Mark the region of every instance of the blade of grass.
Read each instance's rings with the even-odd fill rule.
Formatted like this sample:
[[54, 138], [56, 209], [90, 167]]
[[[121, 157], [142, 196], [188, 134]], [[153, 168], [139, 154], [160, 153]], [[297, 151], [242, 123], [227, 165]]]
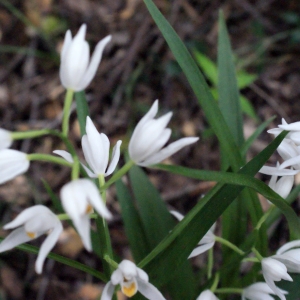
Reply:
[[86, 124], [86, 119], [88, 115], [89, 117], [89, 109], [84, 91], [80, 91], [75, 93], [76, 108], [78, 120], [79, 121], [81, 136], [82, 136], [87, 133], [86, 132], [85, 130]]

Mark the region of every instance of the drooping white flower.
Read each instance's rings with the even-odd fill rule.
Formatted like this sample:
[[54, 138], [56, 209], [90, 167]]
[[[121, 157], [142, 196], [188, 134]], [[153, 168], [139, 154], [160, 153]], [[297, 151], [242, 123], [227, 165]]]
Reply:
[[183, 138], [168, 145], [167, 147], [163, 148], [169, 139], [171, 134], [171, 129], [167, 128], [166, 127], [172, 116], [172, 111], [166, 114], [157, 119], [154, 119], [158, 111], [158, 100], [156, 100], [148, 112], [139, 122], [135, 128], [129, 143], [129, 154], [131, 159], [138, 165], [143, 166], [147, 166], [158, 163], [169, 157], [182, 148], [195, 142], [200, 138], [196, 137], [189, 137]]
[[0, 128], [0, 150], [8, 148], [11, 146], [13, 141], [12, 136], [10, 131]]
[[[200, 241], [197, 246], [191, 253], [188, 258], [191, 258], [199, 255], [205, 252], [214, 246], [215, 242], [215, 236], [213, 232], [214, 232], [215, 228], [215, 224], [213, 224], [213, 225], [209, 230], [203, 237]], [[170, 211], [170, 212], [177, 220], [181, 221], [184, 217], [183, 215], [176, 211]]]
[[204, 290], [197, 298], [196, 300], [220, 300], [215, 296], [214, 292], [213, 294], [210, 290]]
[[93, 207], [103, 218], [110, 219], [112, 216], [108, 209], [106, 207], [101, 197], [97, 188], [93, 182], [87, 179], [78, 179], [70, 182], [64, 185], [61, 190], [60, 194], [63, 207], [66, 212], [72, 220], [82, 240], [85, 247], [88, 251], [92, 250], [90, 234], [90, 219], [89, 215], [93, 210]]
[[[274, 298], [270, 295], [275, 295], [274, 291], [270, 288], [268, 284], [264, 282], [257, 282], [243, 289], [242, 296], [242, 300], [274, 300]], [[284, 290], [280, 289], [279, 290], [284, 294], [288, 294], [288, 292]]]
[[60, 221], [56, 215], [51, 212], [48, 208], [42, 205], [36, 205], [26, 209], [22, 212], [11, 222], [5, 225], [3, 229], [12, 229], [18, 227], [4, 239], [0, 245], [0, 252], [4, 252], [24, 243], [36, 238], [44, 234], [48, 234], [47, 238], [44, 241], [39, 251], [38, 257], [36, 261], [35, 268], [36, 272], [40, 274], [42, 272], [43, 264], [47, 256], [52, 249], [56, 243], [63, 229], [62, 225]]
[[287, 272], [287, 268], [284, 263], [281, 262], [273, 256], [274, 257], [263, 258], [261, 262], [262, 266], [262, 270], [263, 276], [265, 280], [268, 285], [278, 297], [282, 300], [286, 300], [286, 298], [283, 291], [278, 288], [275, 284], [274, 281], [281, 281], [282, 279], [290, 281], [294, 281], [291, 277]]
[[66, 89], [70, 89], [75, 91], [79, 91], [83, 90], [88, 86], [95, 75], [99, 64], [101, 60], [103, 51], [108, 42], [111, 40], [111, 36], [108, 36], [101, 40], [96, 46], [93, 54], [90, 60], [90, 51], [89, 46], [85, 39], [86, 31], [86, 24], [83, 24], [80, 28], [77, 34], [76, 34], [73, 39], [70, 30], [67, 31], [65, 37], [63, 47], [61, 53], [60, 75], [60, 79], [62, 84]]
[[[91, 169], [91, 170], [83, 164], [82, 165], [86, 171], [89, 177], [96, 178], [100, 175], [107, 176], [111, 175], [114, 171], [116, 167], [120, 157], [120, 147], [122, 142], [123, 141], [119, 140], [114, 147], [112, 153], [111, 161], [108, 166], [109, 157], [109, 153], [110, 143], [108, 137], [102, 133], [100, 134], [89, 117], [87, 117], [86, 126], [86, 134], [82, 138], [82, 147], [85, 159]], [[68, 162], [73, 163], [73, 159], [70, 153], [66, 151], [62, 150], [55, 150], [54, 153], [61, 156]]]
[[28, 170], [30, 163], [28, 159], [27, 154], [16, 150], [8, 149], [2, 149], [4, 150], [0, 150], [0, 184], [4, 183], [14, 178], [19, 175], [24, 173]]
[[163, 300], [165, 299], [158, 289], [153, 285], [149, 283], [149, 279], [147, 273], [141, 269], [137, 267], [134, 263], [128, 260], [123, 260], [118, 266], [118, 268], [112, 273], [110, 281], [106, 285], [102, 293], [101, 300], [108, 300], [112, 299], [114, 291], [116, 285], [120, 285], [122, 293], [128, 297], [134, 296], [138, 291], [146, 298], [152, 300]]

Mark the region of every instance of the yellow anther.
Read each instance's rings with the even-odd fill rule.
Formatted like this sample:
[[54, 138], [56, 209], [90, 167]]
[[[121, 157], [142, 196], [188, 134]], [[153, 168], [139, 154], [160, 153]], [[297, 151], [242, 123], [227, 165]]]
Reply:
[[36, 236], [37, 235], [33, 232], [26, 232], [27, 236], [31, 238], [32, 239], [34, 239]]
[[86, 208], [86, 209], [85, 213], [88, 214], [93, 213], [93, 208], [89, 203]]
[[129, 286], [125, 286], [123, 283], [122, 288], [122, 290], [123, 294], [127, 296], [127, 297], [131, 297], [135, 295], [137, 291], [137, 287], [135, 283], [136, 282], [132, 282]]

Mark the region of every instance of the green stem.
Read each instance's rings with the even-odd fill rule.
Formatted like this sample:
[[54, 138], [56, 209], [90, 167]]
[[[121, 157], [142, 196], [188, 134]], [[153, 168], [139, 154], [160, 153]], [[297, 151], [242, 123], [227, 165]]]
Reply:
[[220, 278], [219, 273], [216, 273], [216, 275], [210, 290], [213, 292], [215, 291], [219, 283], [219, 276]]
[[263, 256], [257, 251], [255, 247], [252, 247], [251, 251], [252, 249], [252, 251], [255, 255], [257, 259], [261, 262], [263, 258]]
[[34, 130], [24, 131], [12, 132], [11, 135], [12, 139], [15, 140], [25, 139], [41, 137], [42, 136], [52, 134], [52, 132], [55, 130], [43, 129], [41, 130]]
[[109, 186], [115, 182], [128, 172], [131, 167], [135, 164], [132, 160], [129, 160], [126, 164], [113, 175], [101, 188], [102, 189], [106, 190]]
[[62, 158], [47, 154], [33, 153], [34, 154], [29, 154], [27, 155], [27, 159], [30, 161], [42, 161], [54, 163], [70, 167], [72, 167], [73, 164], [72, 164], [68, 162]]
[[[115, 268], [109, 263], [107, 258], [113, 259], [113, 253], [111, 241], [107, 223], [105, 219], [99, 216], [96, 220], [97, 230], [97, 231], [99, 235], [100, 243], [99, 248], [100, 246], [101, 255], [103, 259], [103, 266], [104, 272], [107, 277], [110, 277]], [[106, 202], [106, 190], [103, 190], [103, 186], [105, 185], [105, 180], [104, 175], [99, 175], [99, 178], [98, 176], [100, 191], [102, 188], [101, 195], [101, 196], [104, 202]]]
[[[62, 221], [67, 220], [71, 220], [70, 216], [68, 214], [64, 213], [65, 214], [59, 214], [57, 215], [58, 219]], [[95, 213], [93, 213], [88, 216], [92, 219], [95, 219], [99, 216]]]
[[243, 262], [247, 262], [260, 263], [260, 259], [259, 261], [257, 257], [248, 257], [246, 258], [245, 258], [241, 261]]
[[66, 137], [68, 134], [69, 129], [69, 125], [70, 111], [72, 102], [74, 93], [74, 91], [70, 89], [67, 89], [67, 90], [64, 103], [63, 114], [62, 128], [62, 132]]
[[214, 259], [213, 254], [213, 248], [210, 248], [208, 252], [208, 261], [207, 276], [209, 280], [212, 276], [213, 263]]
[[77, 156], [75, 155], [72, 156], [74, 163], [73, 161], [72, 167], [72, 171], [71, 176], [72, 180], [75, 180], [79, 178], [80, 166], [79, 160]]
[[238, 248], [238, 247], [227, 240], [222, 238], [222, 237], [215, 236], [215, 240], [220, 243], [224, 245], [238, 253], [238, 254], [243, 255], [245, 254], [245, 252]]
[[[86, 265], [73, 260], [54, 253], [49, 253], [47, 257], [56, 261], [64, 264], [69, 266], [87, 273], [105, 282], [109, 281], [108, 280], [106, 276], [103, 273], [99, 272], [92, 268]], [[16, 247], [16, 248], [26, 252], [37, 254], [38, 254], [40, 249], [37, 247], [27, 244], [23, 244]], [[0, 242], [4, 240], [4, 238], [0, 238]]]
[[268, 210], [261, 218], [258, 222], [255, 228], [257, 230], [259, 230], [262, 225], [273, 211], [276, 207], [276, 206], [272, 204], [270, 208]]
[[114, 269], [117, 269], [118, 267], [118, 263], [116, 262], [107, 255], [105, 255], [104, 258]]
[[234, 293], [237, 294], [241, 294], [243, 293], [243, 289], [239, 288], [221, 288], [219, 289], [218, 289], [214, 292], [218, 293], [223, 294], [230, 294]]

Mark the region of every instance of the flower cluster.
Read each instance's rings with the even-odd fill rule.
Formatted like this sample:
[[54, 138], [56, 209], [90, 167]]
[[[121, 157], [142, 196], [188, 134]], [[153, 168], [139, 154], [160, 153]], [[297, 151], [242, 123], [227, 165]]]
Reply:
[[[42, 160], [52, 162], [57, 162], [72, 168], [72, 180], [61, 188], [60, 195], [62, 206], [68, 218], [72, 220], [73, 224], [81, 238], [86, 251], [92, 251], [90, 215], [95, 212], [94, 217], [102, 217], [104, 226], [107, 226], [106, 221], [112, 219], [112, 214], [106, 206], [105, 192], [103, 188], [105, 177], [110, 176], [115, 171], [120, 158], [122, 140], [117, 141], [112, 150], [110, 159], [110, 140], [104, 133], [99, 133], [91, 119], [88, 115], [85, 128], [86, 132], [82, 137], [81, 144], [85, 162], [80, 163], [74, 147], [67, 142], [68, 151], [62, 150], [57, 150], [53, 152], [59, 156], [39, 154], [28, 154], [15, 150], [7, 149], [12, 145], [14, 138], [28, 138], [37, 137], [47, 133], [34, 131], [24, 134], [11, 132], [0, 128], [0, 185], [27, 171], [31, 160]], [[67, 90], [62, 123], [62, 131], [58, 135], [65, 141], [68, 136], [70, 109], [73, 99], [74, 92], [82, 91], [88, 87], [95, 75], [105, 47], [111, 40], [111, 36], [106, 37], [97, 43], [93, 54], [90, 58], [90, 47], [85, 39], [87, 25], [83, 24], [73, 38], [69, 29], [66, 33], [61, 53], [61, 61], [59, 73], [61, 83]], [[148, 112], [139, 122], [134, 130], [129, 143], [128, 151], [131, 165], [149, 166], [160, 162], [172, 155], [180, 149], [197, 141], [198, 137], [191, 137], [183, 138], [165, 147], [171, 135], [171, 130], [167, 126], [172, 116], [172, 112], [155, 119], [158, 112], [158, 100], [156, 100]], [[3, 229], [15, 229], [0, 243], [0, 253], [9, 250], [21, 244], [32, 240], [44, 234], [48, 235], [40, 248], [35, 267], [37, 273], [41, 273], [45, 259], [56, 243], [63, 229], [60, 218], [43, 205], [37, 205], [26, 209], [22, 212], [11, 222], [5, 225]], [[111, 299], [116, 285], [120, 285], [122, 291], [126, 296], [131, 297], [138, 291], [149, 299], [161, 300], [165, 299], [155, 286], [149, 283], [148, 275], [131, 261], [123, 260], [112, 274], [103, 292], [101, 299]], [[100, 186], [96, 185], [94, 179], [98, 179]], [[88, 178], [80, 178], [81, 175]]]

